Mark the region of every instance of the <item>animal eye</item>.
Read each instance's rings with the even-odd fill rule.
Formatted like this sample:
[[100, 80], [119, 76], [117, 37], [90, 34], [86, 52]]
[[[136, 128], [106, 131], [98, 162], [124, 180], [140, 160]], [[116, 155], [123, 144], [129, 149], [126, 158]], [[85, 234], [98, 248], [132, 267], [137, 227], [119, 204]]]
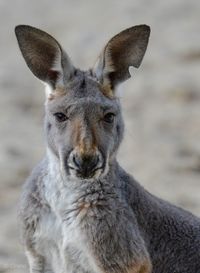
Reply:
[[116, 114], [111, 113], [107, 113], [107, 115], [106, 113], [103, 119], [105, 122], [109, 123], [113, 123], [115, 115]]
[[59, 122], [63, 122], [67, 120], [68, 119], [66, 115], [60, 112], [56, 113], [54, 115], [57, 121]]

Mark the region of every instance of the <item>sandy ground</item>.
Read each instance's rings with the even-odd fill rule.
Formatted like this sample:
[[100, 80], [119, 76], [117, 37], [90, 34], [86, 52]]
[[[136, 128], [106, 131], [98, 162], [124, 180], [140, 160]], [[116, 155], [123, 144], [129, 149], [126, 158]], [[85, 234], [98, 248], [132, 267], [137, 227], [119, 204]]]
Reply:
[[0, 91], [1, 95], [0, 104], [0, 170], [1, 174], [0, 193], [0, 273], [11, 272], [27, 272], [23, 250], [20, 244], [17, 217], [17, 206], [22, 184], [32, 168], [41, 158], [45, 151], [43, 132], [42, 128], [44, 95], [43, 86], [34, 78], [25, 65], [18, 49], [14, 34], [14, 26], [18, 24], [29, 24], [46, 30], [57, 38], [69, 54], [76, 65], [84, 69], [93, 63], [102, 47], [110, 37], [125, 28], [137, 24], [145, 23], [151, 25], [152, 31], [149, 46], [141, 68], [133, 71], [133, 77], [121, 87], [121, 96], [126, 126], [125, 137], [118, 156], [122, 165], [139, 180], [141, 184], [153, 193], [185, 208], [200, 216], [200, 82], [200, 1], [176, 0], [162, 1], [158, 0], [146, 1], [122, 0], [110, 1], [103, 0], [99, 1], [90, 0], [54, 1], [0, 0]]

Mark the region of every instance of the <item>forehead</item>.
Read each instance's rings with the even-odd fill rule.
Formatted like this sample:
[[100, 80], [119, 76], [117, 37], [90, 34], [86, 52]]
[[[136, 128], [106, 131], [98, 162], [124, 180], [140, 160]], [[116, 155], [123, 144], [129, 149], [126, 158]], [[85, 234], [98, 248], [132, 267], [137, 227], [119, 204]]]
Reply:
[[85, 107], [90, 108], [94, 111], [95, 109], [118, 108], [118, 99], [113, 95], [112, 90], [109, 90], [109, 87], [103, 86], [94, 78], [91, 77], [88, 72], [77, 71], [71, 82], [66, 85], [64, 92], [55, 91], [55, 96], [53, 96], [53, 99], [49, 100], [47, 104], [48, 109], [53, 111], [55, 110], [64, 109], [70, 106], [74, 108], [81, 108]]

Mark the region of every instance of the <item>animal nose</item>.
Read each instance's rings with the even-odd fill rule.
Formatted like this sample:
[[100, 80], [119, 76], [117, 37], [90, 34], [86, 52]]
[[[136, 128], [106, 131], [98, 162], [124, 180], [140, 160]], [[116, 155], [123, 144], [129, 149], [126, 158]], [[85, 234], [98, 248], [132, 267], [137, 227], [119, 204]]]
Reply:
[[97, 168], [97, 166], [99, 162], [99, 156], [97, 155], [88, 155], [80, 156], [77, 154], [76, 153], [73, 157], [73, 162], [75, 166], [76, 167], [79, 174], [84, 177], [88, 177], [92, 176], [92, 175]]

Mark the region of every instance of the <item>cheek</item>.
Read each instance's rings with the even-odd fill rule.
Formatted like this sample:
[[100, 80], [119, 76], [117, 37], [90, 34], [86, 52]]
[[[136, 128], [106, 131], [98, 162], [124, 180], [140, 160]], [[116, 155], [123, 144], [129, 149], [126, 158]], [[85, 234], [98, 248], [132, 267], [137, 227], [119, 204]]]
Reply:
[[72, 132], [70, 129], [70, 127], [65, 127], [67, 128], [61, 128], [63, 129], [56, 130], [56, 132], [53, 137], [54, 145], [55, 146], [60, 156], [61, 161], [62, 160], [65, 160], [68, 155], [73, 149], [73, 139]]
[[105, 144], [106, 148], [111, 154], [117, 150], [120, 144], [123, 137], [123, 129], [124, 131], [123, 123], [119, 122], [115, 124], [111, 131], [108, 133], [107, 131], [107, 136], [105, 138]]
[[97, 142], [98, 147], [104, 156], [105, 158], [107, 155], [107, 154], [111, 153], [114, 148], [116, 139], [116, 130], [117, 129], [109, 127], [111, 128], [101, 128], [98, 135]]
[[55, 155], [59, 158], [59, 154], [57, 145], [56, 144], [55, 139], [53, 135], [52, 128], [48, 126], [47, 129], [47, 141], [48, 149], [49, 147], [54, 154]]
[[62, 134], [52, 121], [48, 121], [46, 124], [45, 129], [46, 134], [46, 138], [47, 144], [48, 146], [54, 154], [55, 155], [59, 158], [60, 148], [62, 142], [61, 137], [62, 139]]

